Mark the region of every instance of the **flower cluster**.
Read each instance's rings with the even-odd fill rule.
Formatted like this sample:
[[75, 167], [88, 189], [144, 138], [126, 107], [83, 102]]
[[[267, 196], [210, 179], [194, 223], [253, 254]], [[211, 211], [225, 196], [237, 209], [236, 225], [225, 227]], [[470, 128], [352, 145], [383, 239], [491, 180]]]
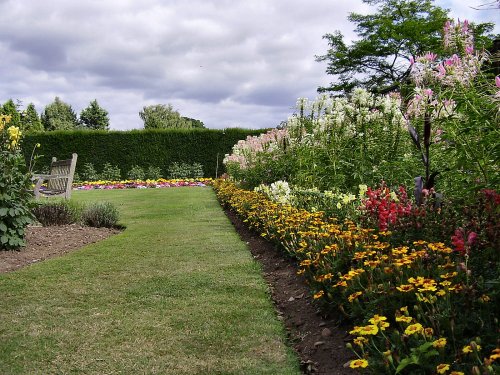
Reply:
[[108, 189], [134, 189], [157, 188], [192, 186], [198, 186], [203, 187], [211, 184], [213, 179], [207, 178], [200, 178], [198, 179], [174, 179], [166, 180], [168, 179], [148, 180], [143, 181], [135, 180], [111, 181], [95, 181], [76, 183], [73, 184], [73, 189], [77, 190]]
[[[475, 367], [488, 374], [499, 369], [497, 361], [499, 350], [496, 346], [498, 323], [495, 319], [495, 309], [499, 296], [486, 285], [479, 282], [462, 263], [463, 257], [443, 242], [416, 241], [391, 244], [392, 232], [361, 227], [350, 221], [340, 223], [321, 212], [312, 212], [271, 201], [261, 193], [239, 189], [232, 182], [216, 180], [214, 186], [221, 203], [233, 209], [254, 229], [267, 239], [274, 242], [296, 259], [299, 266], [298, 272], [307, 279], [314, 300], [326, 309], [337, 308], [355, 322], [356, 326], [349, 332], [353, 337], [353, 349], [358, 357], [348, 365], [352, 368], [363, 368], [374, 373], [400, 373], [405, 369], [419, 370], [423, 373], [468, 373]], [[384, 200], [389, 206], [388, 211], [397, 213], [397, 203], [403, 203], [403, 213], [407, 199], [402, 190], [393, 197], [383, 186], [377, 193], [367, 187], [366, 196], [374, 202]]]

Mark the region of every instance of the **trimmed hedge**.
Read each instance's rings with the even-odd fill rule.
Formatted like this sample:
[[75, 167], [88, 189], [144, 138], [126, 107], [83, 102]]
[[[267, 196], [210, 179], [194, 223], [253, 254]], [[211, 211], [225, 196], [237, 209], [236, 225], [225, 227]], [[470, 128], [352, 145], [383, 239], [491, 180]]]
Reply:
[[268, 130], [264, 129], [253, 130], [236, 128], [223, 129], [225, 130], [203, 129], [167, 129], [116, 131], [91, 131], [87, 130], [65, 131], [52, 131], [26, 135], [23, 141], [23, 150], [26, 160], [29, 160], [32, 150], [38, 142], [41, 146], [37, 153], [42, 156], [37, 160], [34, 170], [38, 171], [49, 166], [53, 155], [59, 159], [68, 159], [74, 151], [78, 154], [76, 172], [81, 173], [84, 163], [92, 163], [99, 173], [106, 162], [121, 169], [122, 178], [126, 178], [127, 173], [133, 166], [138, 165], [144, 168], [151, 166], [160, 168], [164, 177], [168, 175], [168, 168], [173, 162], [200, 163], [203, 167], [205, 177], [215, 177], [217, 162], [217, 154], [219, 163], [218, 176], [225, 171], [222, 161], [226, 153], [230, 153], [234, 144], [250, 135], [257, 135]]

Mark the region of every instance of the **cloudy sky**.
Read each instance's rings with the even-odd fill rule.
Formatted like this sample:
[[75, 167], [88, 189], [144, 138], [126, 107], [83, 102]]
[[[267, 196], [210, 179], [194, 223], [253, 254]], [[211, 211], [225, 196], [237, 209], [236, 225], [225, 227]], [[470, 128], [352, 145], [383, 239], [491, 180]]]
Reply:
[[[109, 112], [111, 129], [122, 130], [143, 128], [138, 113], [146, 105], [170, 103], [184, 116], [200, 119], [209, 128], [243, 127], [250, 128], [274, 127], [291, 114], [297, 97], [315, 98], [317, 87], [327, 85], [331, 78], [325, 74], [326, 64], [315, 62], [315, 55], [325, 54], [328, 46], [322, 35], [338, 29], [348, 38], [354, 38], [353, 25], [346, 20], [349, 12], [372, 13], [372, 9], [358, 0], [135, 0], [0, 0], [1, 25], [0, 30], [0, 103], [10, 98], [21, 100], [24, 106], [33, 101], [39, 113], [58, 96], [72, 107], [78, 115], [94, 98]], [[489, 0], [437, 0], [435, 4], [451, 10], [451, 16], [478, 21], [499, 21], [500, 10], [477, 11], [468, 7], [483, 4]]]

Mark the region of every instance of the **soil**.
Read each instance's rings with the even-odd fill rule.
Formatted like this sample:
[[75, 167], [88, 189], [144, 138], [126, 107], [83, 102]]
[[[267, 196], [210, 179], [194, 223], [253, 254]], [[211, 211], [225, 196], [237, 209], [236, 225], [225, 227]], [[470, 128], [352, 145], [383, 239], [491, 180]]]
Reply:
[[22, 267], [76, 250], [88, 244], [100, 241], [112, 235], [121, 232], [117, 229], [86, 227], [73, 224], [72, 225], [52, 226], [45, 227], [39, 226], [29, 226], [26, 231], [26, 240], [27, 246], [18, 251], [0, 251], [0, 273], [13, 271]]
[[[354, 357], [345, 347], [348, 335], [345, 331], [349, 328], [338, 324], [339, 317], [323, 315], [314, 303], [304, 279], [296, 274], [297, 268], [291, 260], [286, 258], [270, 243], [248, 228], [232, 211], [225, 211], [243, 241], [247, 243], [253, 256], [262, 266], [265, 279], [268, 283], [278, 316], [286, 326], [289, 342], [301, 359], [301, 369], [304, 374], [346, 375], [356, 373], [345, 365]], [[84, 227], [75, 225], [46, 227], [34, 226], [27, 227], [27, 246], [20, 251], [0, 251], [0, 273], [9, 272], [49, 258], [60, 256], [80, 248], [87, 244], [99, 241], [119, 232], [119, 229]]]
[[284, 323], [287, 330], [289, 341], [301, 360], [301, 369], [304, 374], [339, 375], [356, 374], [354, 370], [348, 367], [349, 360], [354, 359], [353, 354], [345, 346], [348, 341], [348, 327], [338, 324], [340, 316], [325, 315], [318, 308], [313, 301], [309, 288], [302, 277], [296, 274], [298, 269], [293, 261], [285, 256], [272, 244], [255, 232], [250, 230], [234, 212], [226, 209], [226, 213], [239, 234], [241, 239], [247, 243], [253, 256], [262, 266], [264, 277], [268, 284], [279, 317]]

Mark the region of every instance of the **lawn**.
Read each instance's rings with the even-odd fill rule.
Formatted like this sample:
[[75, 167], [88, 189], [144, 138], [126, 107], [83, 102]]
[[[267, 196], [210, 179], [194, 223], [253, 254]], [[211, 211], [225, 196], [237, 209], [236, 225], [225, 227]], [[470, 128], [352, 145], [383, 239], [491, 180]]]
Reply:
[[299, 374], [297, 358], [286, 345], [283, 326], [277, 318], [259, 267], [225, 216], [211, 188], [170, 188], [169, 189], [75, 191], [72, 199], [79, 201], [111, 201], [119, 208], [122, 223], [128, 228], [120, 234], [65, 256], [42, 262], [9, 274], [0, 275], [0, 374], [57, 373], [115, 374], [120, 373], [157, 374]]

